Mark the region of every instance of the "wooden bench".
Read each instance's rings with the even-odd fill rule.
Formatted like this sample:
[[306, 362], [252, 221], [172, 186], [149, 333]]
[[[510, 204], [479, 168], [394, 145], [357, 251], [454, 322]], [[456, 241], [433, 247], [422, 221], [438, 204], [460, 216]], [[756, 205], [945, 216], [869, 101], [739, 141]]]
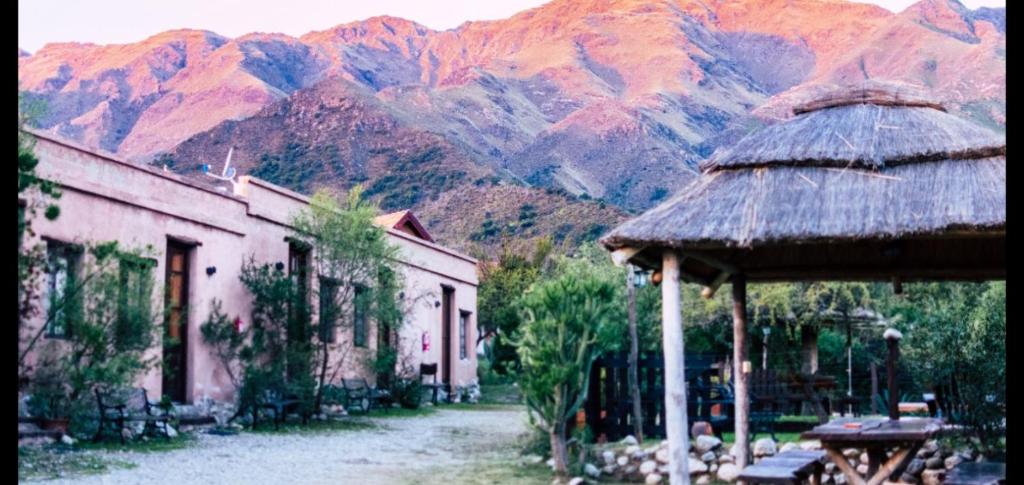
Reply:
[[[301, 402], [296, 396], [286, 395], [279, 391], [269, 389], [264, 391], [256, 406], [257, 410], [262, 409], [266, 409], [272, 412], [275, 429], [279, 429], [280, 423], [284, 421], [288, 412], [296, 408]], [[253, 412], [253, 428], [255, 429], [258, 424], [258, 412]], [[307, 413], [302, 413], [302, 423], [307, 425], [309, 417]]]
[[344, 379], [343, 377], [342, 382], [346, 395], [346, 399], [345, 410], [351, 412], [356, 406], [365, 414], [375, 407], [382, 407], [387, 411], [393, 401], [390, 393], [385, 390], [381, 390], [369, 385], [365, 378], [351, 379]]
[[102, 437], [103, 432], [110, 426], [115, 425], [121, 444], [125, 442], [123, 431], [129, 422], [144, 422], [143, 435], [159, 431], [165, 438], [170, 439], [168, 428], [171, 416], [165, 411], [159, 408], [157, 404], [148, 400], [147, 391], [143, 388], [101, 389], [97, 387], [94, 391], [97, 399], [99, 427], [93, 439], [98, 442]]
[[[431, 390], [432, 394], [431, 404], [438, 405], [438, 395], [439, 391], [444, 391], [447, 386], [443, 383], [439, 383], [437, 378], [438, 372], [438, 364], [420, 364], [420, 381], [422, 386], [427, 389]], [[423, 382], [423, 377], [432, 377], [432, 382]], [[447, 393], [445, 392], [445, 399], [447, 402]]]
[[1006, 467], [1005, 463], [992, 462], [984, 462], [980, 463], [972, 462], [963, 463], [954, 468], [948, 473], [944, 482], [945, 485], [1000, 485], [1006, 483]]
[[765, 458], [756, 464], [747, 467], [742, 470], [738, 478], [748, 484], [801, 484], [807, 481], [814, 485], [820, 484], [826, 456], [825, 452], [821, 451], [792, 450], [772, 457]]

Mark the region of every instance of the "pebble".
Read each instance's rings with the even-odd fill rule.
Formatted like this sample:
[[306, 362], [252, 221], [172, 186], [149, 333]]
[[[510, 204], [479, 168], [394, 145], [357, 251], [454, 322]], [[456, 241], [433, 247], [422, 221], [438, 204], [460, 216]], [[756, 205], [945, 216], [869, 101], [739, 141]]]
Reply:
[[662, 476], [657, 473], [652, 473], [647, 475], [644, 482], [647, 485], [654, 485], [662, 483]]
[[722, 481], [728, 482], [732, 482], [736, 480], [740, 473], [741, 469], [734, 464], [730, 463], [725, 463], [720, 466], [717, 472], [717, 478]]
[[590, 463], [586, 463], [584, 467], [584, 474], [590, 477], [595, 478], [599, 478], [601, 473], [600, 469], [599, 469], [594, 465]]
[[653, 473], [657, 468], [658, 465], [656, 461], [652, 460], [648, 460], [640, 464], [639, 469], [639, 473], [646, 475]]

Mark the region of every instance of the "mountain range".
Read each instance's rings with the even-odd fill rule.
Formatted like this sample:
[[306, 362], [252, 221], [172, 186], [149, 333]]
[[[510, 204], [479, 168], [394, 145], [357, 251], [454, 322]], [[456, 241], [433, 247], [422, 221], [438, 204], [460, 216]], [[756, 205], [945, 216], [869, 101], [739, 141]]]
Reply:
[[19, 49], [19, 89], [27, 100], [40, 100], [47, 109], [33, 121], [38, 127], [142, 163], [158, 163], [192, 176], [200, 164], [219, 165], [232, 145], [240, 170], [306, 193], [324, 185], [345, 189], [359, 183], [386, 209], [413, 208], [442, 242], [461, 248], [494, 248], [504, 236], [529, 239], [547, 233], [568, 244], [591, 238], [633, 212], [649, 208], [697, 176], [697, 162], [755, 127], [789, 116], [789, 109], [823, 85], [889, 78], [925, 85], [954, 112], [1001, 131], [1005, 126], [1005, 9], [968, 9], [955, 0], [923, 0], [896, 14], [877, 6], [838, 0], [555, 0], [503, 20], [468, 22], [453, 30], [437, 31], [397, 17], [377, 17], [299, 36], [255, 33], [232, 39], [208, 31], [174, 30], [135, 43], [118, 45], [51, 43], [32, 54]]

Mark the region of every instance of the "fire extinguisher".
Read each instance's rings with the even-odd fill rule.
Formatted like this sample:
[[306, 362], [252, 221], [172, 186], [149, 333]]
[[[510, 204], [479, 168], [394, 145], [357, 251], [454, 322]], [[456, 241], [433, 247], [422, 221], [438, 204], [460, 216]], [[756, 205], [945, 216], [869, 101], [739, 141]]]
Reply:
[[422, 335], [422, 352], [426, 352], [430, 350], [430, 339], [429, 332], [423, 332]]

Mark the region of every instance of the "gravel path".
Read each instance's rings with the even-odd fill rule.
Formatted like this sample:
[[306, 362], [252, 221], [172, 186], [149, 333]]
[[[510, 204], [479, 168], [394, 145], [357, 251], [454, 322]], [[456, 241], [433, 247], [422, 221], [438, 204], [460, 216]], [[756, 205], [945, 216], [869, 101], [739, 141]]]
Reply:
[[114, 468], [110, 473], [45, 482], [49, 484], [150, 484], [173, 485], [202, 484], [402, 484], [448, 483], [444, 477], [454, 473], [464, 474], [476, 464], [514, 459], [515, 439], [528, 429], [524, 407], [503, 407], [470, 410], [440, 410], [427, 416], [395, 418], [371, 418], [374, 428], [316, 433], [262, 434], [244, 433], [233, 436], [198, 435], [196, 443], [185, 449], [166, 452], [143, 453], [91, 452], [106, 458], [134, 463], [136, 467], [128, 469]]

